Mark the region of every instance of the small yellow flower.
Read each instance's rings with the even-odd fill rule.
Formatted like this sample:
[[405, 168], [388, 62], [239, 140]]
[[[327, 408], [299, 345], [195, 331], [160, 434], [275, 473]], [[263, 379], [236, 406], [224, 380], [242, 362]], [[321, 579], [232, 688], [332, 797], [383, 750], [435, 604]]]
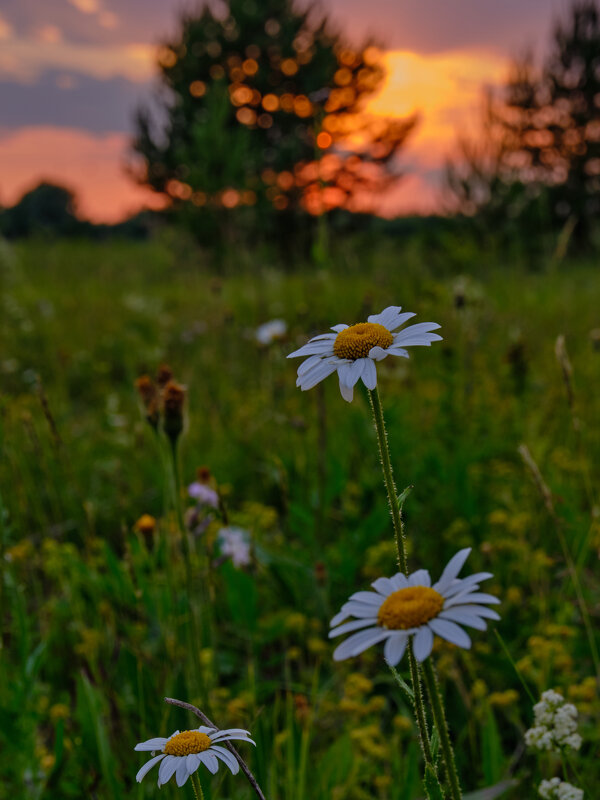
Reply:
[[135, 530], [146, 535], [154, 533], [156, 526], [156, 519], [152, 515], [148, 514], [143, 514], [136, 522], [134, 526]]
[[62, 703], [57, 703], [52, 706], [49, 711], [50, 719], [55, 722], [61, 719], [67, 719], [70, 715], [70, 709], [66, 704]]

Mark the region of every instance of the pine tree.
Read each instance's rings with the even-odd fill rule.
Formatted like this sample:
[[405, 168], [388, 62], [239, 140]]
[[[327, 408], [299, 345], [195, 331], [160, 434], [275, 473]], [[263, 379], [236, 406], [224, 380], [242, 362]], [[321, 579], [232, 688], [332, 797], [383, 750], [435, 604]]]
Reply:
[[234, 211], [236, 224], [281, 226], [282, 217], [288, 221], [304, 210], [314, 214], [333, 208], [369, 210], [369, 202], [398, 177], [392, 161], [416, 121], [367, 118], [364, 113], [365, 101], [380, 88], [385, 77], [379, 50], [371, 44], [359, 49], [349, 47], [327, 18], [319, 17], [314, 9], [300, 10], [289, 0], [228, 0], [226, 16], [218, 16], [208, 7], [182, 18], [178, 35], [161, 47], [159, 57], [161, 92], [158, 103], [163, 126], [154, 125], [148, 109], [139, 110], [134, 148], [142, 162], [141, 181], [167, 196], [178, 213], [192, 222], [196, 229], [204, 223], [206, 232], [221, 227]]
[[524, 229], [545, 219], [553, 232], [566, 225], [574, 227], [574, 235], [583, 246], [589, 244], [600, 213], [600, 14], [596, 0], [578, 0], [571, 7], [567, 17], [556, 24], [549, 52], [540, 70], [530, 54], [514, 63], [506, 85], [486, 98], [484, 135], [479, 146], [463, 146], [463, 158], [449, 165], [447, 182], [461, 211], [480, 214], [483, 219], [522, 219]]

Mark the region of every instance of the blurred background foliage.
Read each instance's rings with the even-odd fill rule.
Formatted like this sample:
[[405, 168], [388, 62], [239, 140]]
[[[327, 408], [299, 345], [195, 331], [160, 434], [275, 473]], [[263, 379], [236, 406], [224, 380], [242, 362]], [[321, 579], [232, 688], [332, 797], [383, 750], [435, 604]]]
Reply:
[[[57, 798], [155, 796], [155, 782], [133, 783], [141, 761], [131, 748], [142, 739], [194, 724], [185, 713], [165, 706], [162, 696], [176, 696], [200, 705], [219, 724], [249, 727], [259, 743], [248, 759], [270, 798], [420, 798], [416, 736], [406, 702], [375, 649], [348, 663], [333, 665], [327, 623], [347, 594], [396, 569], [393, 542], [366, 397], [346, 405], [334, 380], [307, 394], [295, 389], [295, 366], [284, 357], [307, 337], [397, 302], [442, 325], [443, 343], [411, 354], [410, 361], [383, 365], [380, 380], [398, 482], [416, 486], [405, 507], [412, 562], [437, 572], [458, 547], [474, 546], [469, 569], [494, 572], [490, 590], [502, 597], [500, 634], [533, 694], [557, 686], [580, 707], [585, 744], [577, 766], [591, 786], [597, 779], [597, 688], [589, 644], [556, 526], [517, 450], [526, 442], [548, 484], [595, 628], [599, 608], [597, 467], [600, 448], [598, 284], [594, 262], [564, 262], [535, 273], [449, 238], [437, 254], [428, 237], [374, 242], [357, 234], [336, 246], [326, 267], [307, 263], [285, 272], [275, 250], [232, 251], [218, 275], [207, 256], [174, 230], [145, 243], [32, 242], [2, 249], [2, 312], [0, 316], [2, 538], [0, 715], [1, 795]], [[493, 631], [475, 634], [472, 652], [443, 645], [436, 650], [466, 789], [487, 786], [512, 774], [519, 781], [511, 796], [519, 798], [557, 766], [549, 759], [545, 766], [523, 751], [522, 735], [531, 720], [530, 701]], [[134, 381], [166, 360], [187, 389], [186, 428], [179, 446], [184, 485], [205, 465], [227, 503], [229, 523], [248, 531], [252, 561], [238, 568], [218, 550], [219, 513], [182, 541], [156, 437], [139, 407]], [[222, 774], [204, 785], [209, 797], [248, 798], [247, 786]], [[268, 344], [255, 338], [259, 324], [283, 317], [288, 331]], [[558, 335], [565, 335], [569, 381], [554, 351]], [[146, 513], [156, 520], [150, 529], [139, 520]], [[184, 508], [195, 506], [183, 491]]]

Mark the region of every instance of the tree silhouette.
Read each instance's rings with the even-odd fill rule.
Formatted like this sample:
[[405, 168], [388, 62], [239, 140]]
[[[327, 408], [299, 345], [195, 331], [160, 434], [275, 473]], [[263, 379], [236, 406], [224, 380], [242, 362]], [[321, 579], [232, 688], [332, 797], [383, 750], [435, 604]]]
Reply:
[[569, 221], [580, 244], [588, 244], [600, 211], [600, 45], [600, 14], [596, 0], [579, 0], [571, 6], [568, 16], [556, 23], [550, 50], [541, 69], [537, 69], [531, 54], [514, 63], [508, 81], [501, 91], [488, 95], [485, 108], [484, 136], [479, 146], [462, 142], [462, 158], [451, 164], [448, 170], [448, 183], [460, 210], [470, 213], [478, 211], [494, 219], [501, 210], [513, 218], [532, 213], [532, 207], [543, 208], [548, 222], [553, 228]]
[[85, 224], [79, 221], [75, 215], [75, 197], [72, 191], [64, 187], [52, 183], [42, 182], [30, 191], [25, 193], [15, 205], [4, 210], [0, 216], [0, 231], [8, 238], [20, 238], [38, 234], [63, 235], [67, 236], [79, 233]]
[[[392, 161], [416, 121], [367, 117], [364, 103], [381, 87], [385, 74], [379, 50], [371, 44], [359, 49], [348, 46], [341, 35], [315, 9], [299, 10], [291, 0], [228, 0], [226, 15], [217, 16], [207, 5], [197, 13], [183, 15], [177, 37], [161, 46], [159, 57], [161, 93], [158, 103], [163, 126], [156, 126], [148, 109], [139, 110], [134, 148], [142, 162], [139, 179], [170, 199], [172, 207], [198, 227], [203, 221], [208, 230], [235, 209], [237, 223], [245, 219], [252, 223], [273, 224], [274, 212], [283, 212], [289, 218], [304, 210], [314, 215], [333, 208], [370, 211], [377, 195], [398, 177]], [[281, 226], [281, 213], [274, 222]]]

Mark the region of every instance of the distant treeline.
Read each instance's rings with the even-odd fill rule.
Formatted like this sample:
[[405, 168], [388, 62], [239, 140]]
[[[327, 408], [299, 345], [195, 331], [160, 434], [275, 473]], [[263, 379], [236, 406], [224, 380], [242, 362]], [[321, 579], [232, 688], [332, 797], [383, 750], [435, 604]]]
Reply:
[[156, 222], [152, 211], [143, 212], [115, 225], [97, 224], [79, 219], [76, 213], [76, 198], [73, 192], [62, 186], [47, 182], [43, 182], [25, 194], [15, 205], [0, 210], [0, 235], [12, 240], [35, 236], [105, 238], [116, 235], [128, 238], [142, 239], [147, 238]]

